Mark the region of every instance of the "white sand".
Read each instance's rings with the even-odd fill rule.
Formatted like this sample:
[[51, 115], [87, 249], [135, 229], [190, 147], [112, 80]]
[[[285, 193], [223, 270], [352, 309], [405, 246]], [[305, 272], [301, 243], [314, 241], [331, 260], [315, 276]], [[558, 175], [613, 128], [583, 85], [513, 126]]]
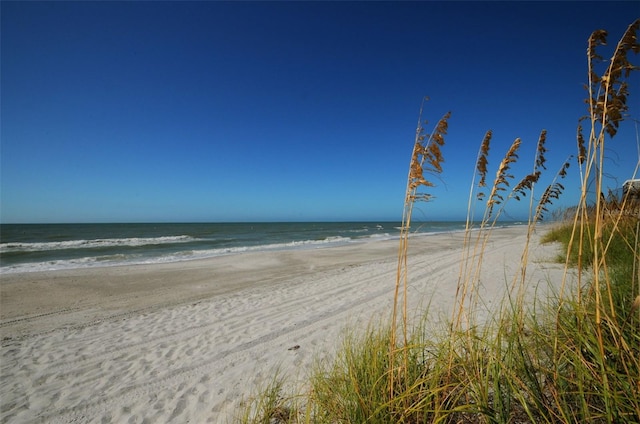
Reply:
[[[121, 422], [227, 423], [241, 396], [269, 377], [277, 366], [289, 375], [303, 377], [315, 357], [330, 357], [338, 346], [344, 325], [362, 326], [390, 315], [397, 262], [397, 240], [315, 250], [250, 253], [182, 263], [3, 275], [0, 281], [1, 380], [0, 385], [1, 423], [84, 423]], [[445, 234], [413, 238], [410, 243], [410, 296], [414, 312], [420, 303], [432, 302], [432, 311], [451, 312], [459, 270], [462, 234]], [[524, 227], [495, 230], [486, 251], [482, 277], [483, 296], [489, 306], [498, 302], [519, 265], [526, 231]], [[558, 246], [539, 246], [535, 234], [528, 274], [532, 291], [539, 283], [543, 293], [549, 281], [560, 282], [563, 266], [551, 263]]]

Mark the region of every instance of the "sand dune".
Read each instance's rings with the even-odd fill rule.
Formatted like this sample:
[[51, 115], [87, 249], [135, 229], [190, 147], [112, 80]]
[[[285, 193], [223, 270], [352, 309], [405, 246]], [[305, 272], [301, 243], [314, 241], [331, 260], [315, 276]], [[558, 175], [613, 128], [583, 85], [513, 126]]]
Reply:
[[[250, 253], [198, 261], [167, 264], [4, 275], [1, 280], [0, 329], [2, 334], [0, 399], [1, 409], [0, 421], [8, 423], [131, 422], [228, 423], [240, 397], [270, 375], [276, 367], [293, 376], [303, 377], [314, 358], [329, 358], [338, 346], [344, 325], [361, 326], [390, 315], [395, 280], [397, 241], [379, 241], [340, 247], [312, 250]], [[410, 245], [410, 294], [413, 310], [431, 300], [432, 311], [448, 314], [452, 306], [461, 255], [461, 234], [443, 234], [412, 238]], [[525, 227], [496, 230], [486, 251], [482, 278], [483, 296], [489, 307], [499, 299], [519, 263], [525, 240]], [[561, 281], [562, 267], [551, 263], [558, 246], [539, 246], [535, 235], [529, 274], [531, 288]]]

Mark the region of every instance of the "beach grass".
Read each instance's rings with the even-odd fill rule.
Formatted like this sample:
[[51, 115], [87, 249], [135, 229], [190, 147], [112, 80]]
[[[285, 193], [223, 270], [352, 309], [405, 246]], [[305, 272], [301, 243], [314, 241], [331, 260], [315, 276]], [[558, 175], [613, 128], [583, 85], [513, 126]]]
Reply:
[[[468, 216], [453, 313], [443, 320], [433, 320], [429, 308], [412, 320], [408, 315], [408, 238], [414, 202], [430, 199], [428, 176], [441, 172], [444, 160], [442, 152], [449, 114], [444, 115], [431, 134], [426, 133], [419, 119], [410, 165], [399, 251], [393, 309], [390, 320], [370, 325], [365, 332], [347, 329], [333, 360], [315, 364], [302, 390], [287, 391], [285, 377], [277, 376], [245, 403], [237, 422], [250, 423], [626, 423], [640, 422], [640, 222], [637, 198], [608, 199], [601, 195], [588, 202], [589, 182], [594, 181], [597, 194], [602, 192], [606, 148], [615, 150], [614, 137], [626, 114], [628, 89], [624, 79], [635, 69], [628, 57], [640, 50], [637, 38], [640, 20], [635, 20], [627, 29], [607, 62], [599, 56], [608, 35], [603, 31], [594, 31], [588, 42], [588, 94], [589, 114], [579, 122], [576, 155], [560, 165], [551, 183], [539, 190], [540, 177], [546, 170], [547, 133], [541, 131], [531, 173], [516, 181], [510, 169], [519, 158], [520, 139], [515, 140], [499, 162], [492, 184], [488, 182], [491, 132], [481, 141], [469, 197]], [[519, 267], [507, 278], [505, 298], [487, 319], [477, 314], [482, 304], [479, 277], [492, 232], [508, 202], [529, 200], [530, 216]], [[571, 164], [577, 163], [582, 184], [579, 203], [543, 236], [542, 242], [559, 242], [559, 259], [565, 265], [564, 277], [553, 296], [530, 298], [527, 277], [530, 241], [555, 200], [565, 191], [562, 182]], [[480, 220], [472, 215], [478, 201], [482, 203], [484, 212]]]

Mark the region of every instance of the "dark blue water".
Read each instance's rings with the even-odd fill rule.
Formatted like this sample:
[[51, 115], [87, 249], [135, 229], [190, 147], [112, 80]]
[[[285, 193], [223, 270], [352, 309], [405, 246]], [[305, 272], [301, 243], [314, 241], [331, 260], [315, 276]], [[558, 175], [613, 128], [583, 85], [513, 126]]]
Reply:
[[[398, 238], [400, 222], [346, 222], [310, 223], [297, 222], [293, 223], [217, 223], [105, 224], [0, 224], [0, 270], [4, 273], [132, 264], [172, 262], [262, 250], [307, 249], [327, 247], [349, 243]], [[464, 222], [428, 222], [415, 224], [411, 230], [416, 233], [434, 233], [464, 230]]]

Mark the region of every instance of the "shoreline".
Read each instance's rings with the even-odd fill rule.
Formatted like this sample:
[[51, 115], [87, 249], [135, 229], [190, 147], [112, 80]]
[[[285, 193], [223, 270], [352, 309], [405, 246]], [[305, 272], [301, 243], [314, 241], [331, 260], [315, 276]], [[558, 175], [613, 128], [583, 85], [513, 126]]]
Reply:
[[[140, 420], [163, 422], [225, 422], [240, 400], [277, 367], [289, 375], [302, 376], [314, 360], [328, 359], [337, 348], [344, 327], [361, 328], [376, 320], [385, 321], [392, 308], [397, 262], [398, 239], [319, 249], [257, 252], [165, 264], [142, 265], [3, 275], [0, 284], [0, 328], [2, 335], [2, 422], [68, 422], [83, 416], [85, 422]], [[449, 233], [410, 238], [409, 250], [410, 312], [430, 301], [433, 314], [448, 317], [455, 294], [464, 233]], [[526, 236], [526, 226], [494, 229], [485, 255], [482, 282], [487, 307], [497, 300], [518, 265]], [[558, 246], [538, 244], [543, 228], [539, 227], [531, 244], [529, 277], [532, 288], [561, 276], [563, 267], [552, 262]]]
[[[210, 241], [214, 243], [210, 248], [192, 248], [189, 243], [204, 241], [204, 239], [186, 234], [143, 238], [135, 237], [86, 239], [46, 242], [24, 242], [20, 241], [0, 243], [0, 256], [4, 253], [13, 253], [26, 246], [26, 252], [32, 251], [28, 245], [55, 245], [48, 250], [52, 252], [59, 252], [71, 247], [75, 244], [81, 249], [100, 246], [110, 248], [120, 245], [126, 247], [128, 242], [134, 246], [139, 243], [150, 245], [161, 244], [169, 240], [182, 240], [187, 247], [183, 250], [167, 251], [135, 258], [105, 259], [109, 254], [92, 256], [90, 250], [85, 253], [90, 256], [76, 256], [70, 257], [56, 256], [36, 262], [12, 263], [0, 266], [0, 275], [20, 274], [35, 272], [69, 271], [77, 269], [166, 264], [211, 259], [223, 256], [235, 255], [258, 252], [274, 252], [296, 250], [314, 250], [390, 240], [399, 241], [399, 227], [402, 223], [383, 222], [383, 224], [398, 224], [392, 227], [391, 233], [386, 230], [382, 233], [355, 236], [337, 232], [324, 238], [294, 239], [279, 241], [271, 240], [262, 244], [234, 244], [224, 247], [215, 247], [215, 239]], [[417, 228], [411, 233], [411, 237], [419, 237], [442, 234], [464, 232], [464, 221], [446, 222], [463, 226], [461, 228], [451, 229], [421, 231], [424, 224], [428, 227], [437, 225], [439, 221], [415, 224]], [[507, 228], [527, 225], [522, 222], [499, 223], [496, 228]], [[124, 256], [128, 254], [114, 251], [109, 255]], [[371, 229], [364, 228], [354, 231], [358, 233], [367, 232]], [[378, 225], [376, 229], [383, 230], [384, 226]], [[61, 244], [66, 248], [60, 248]]]

